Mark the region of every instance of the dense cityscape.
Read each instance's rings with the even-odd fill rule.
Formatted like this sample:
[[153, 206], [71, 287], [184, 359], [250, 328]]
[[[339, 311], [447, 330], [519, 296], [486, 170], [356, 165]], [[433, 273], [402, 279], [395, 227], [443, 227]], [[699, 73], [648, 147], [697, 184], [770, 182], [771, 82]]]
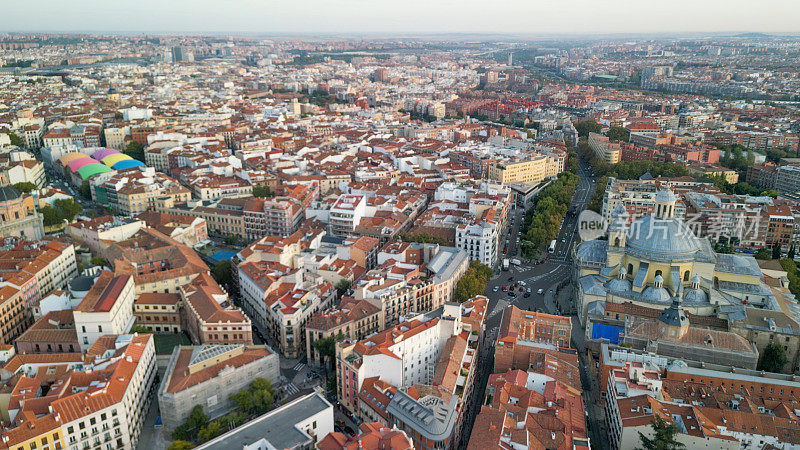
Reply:
[[798, 35], [758, 33], [558, 39], [395, 37], [263, 37], [254, 35], [35, 33], [0, 34], [0, 449], [321, 449], [800, 449], [800, 44]]

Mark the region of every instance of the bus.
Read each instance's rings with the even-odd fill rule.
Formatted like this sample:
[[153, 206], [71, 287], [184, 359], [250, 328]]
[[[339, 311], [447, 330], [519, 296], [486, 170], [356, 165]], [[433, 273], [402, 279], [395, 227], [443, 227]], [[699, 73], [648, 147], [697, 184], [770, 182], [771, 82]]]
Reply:
[[551, 253], [551, 254], [555, 252], [556, 242], [557, 242], [555, 239], [551, 241], [549, 248], [549, 253]]

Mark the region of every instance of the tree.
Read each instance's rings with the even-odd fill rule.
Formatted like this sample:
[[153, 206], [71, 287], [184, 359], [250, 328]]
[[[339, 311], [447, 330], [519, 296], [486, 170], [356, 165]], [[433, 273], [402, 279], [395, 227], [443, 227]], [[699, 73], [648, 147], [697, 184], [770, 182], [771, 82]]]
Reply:
[[132, 158], [137, 159], [141, 161], [145, 161], [144, 151], [144, 147], [141, 143], [134, 141], [129, 141], [123, 151], [123, 153], [131, 157]]
[[94, 266], [97, 266], [110, 267], [109, 263], [105, 258], [101, 257], [92, 257], [90, 260], [90, 264]]
[[8, 133], [11, 145], [19, 147], [25, 147], [24, 142], [21, 137], [14, 133]]
[[92, 200], [91, 189], [91, 188], [88, 182], [85, 182], [81, 184], [81, 185], [78, 189], [79, 194], [85, 199], [90, 200]]
[[147, 334], [152, 332], [148, 328], [142, 325], [135, 325], [131, 327], [130, 332], [131, 333]]
[[781, 248], [780, 244], [776, 243], [775, 243], [772, 248], [772, 259], [780, 259], [781, 257]]
[[28, 193], [36, 189], [36, 185], [30, 182], [20, 182], [13, 185], [14, 188], [21, 193]]
[[323, 364], [333, 361], [335, 357], [335, 341], [332, 335], [331, 337], [317, 339], [312, 342], [312, 346], [320, 353]]
[[578, 133], [579, 137], [588, 137], [589, 132], [599, 133], [602, 129], [602, 125], [592, 120], [587, 121], [579, 122], [572, 123]]
[[760, 248], [755, 254], [754, 256], [756, 259], [765, 260], [773, 259], [773, 255], [768, 248]]
[[675, 450], [685, 448], [685, 445], [675, 440], [675, 436], [678, 431], [675, 425], [666, 423], [661, 417], [656, 416], [652, 422], [652, 426], [654, 434], [654, 438], [649, 438], [639, 431], [639, 436], [641, 443], [640, 450]]
[[225, 239], [225, 243], [228, 245], [234, 245], [238, 244], [241, 238], [237, 235], [227, 235]]
[[222, 434], [224, 432], [219, 421], [215, 420], [210, 422], [204, 427], [202, 427], [198, 433], [198, 439], [201, 443], [206, 442]]
[[263, 198], [272, 197], [273, 195], [269, 187], [270, 186], [261, 186], [255, 185], [257, 186], [253, 186], [253, 196]]
[[189, 450], [194, 448], [195, 446], [189, 442], [184, 440], [174, 440], [167, 448], [167, 450]]
[[208, 416], [205, 414], [201, 405], [195, 405], [191, 411], [189, 416], [187, 419], [186, 424], [193, 428], [199, 429], [207, 424], [209, 420]]
[[622, 127], [616, 127], [611, 127], [606, 134], [610, 141], [622, 141], [627, 142], [629, 141], [630, 133], [626, 128]]
[[216, 263], [213, 267], [211, 271], [212, 276], [217, 283], [221, 285], [226, 285], [232, 283], [233, 279], [232, 269], [232, 265], [230, 260], [223, 260]]
[[795, 256], [795, 249], [794, 244], [792, 244], [789, 251], [787, 256], [788, 258], [793, 260]]
[[83, 211], [83, 207], [78, 203], [71, 199], [58, 199], [53, 202], [53, 206], [56, 210], [61, 218], [65, 219], [69, 222], [72, 222], [79, 213]]
[[787, 273], [787, 278], [789, 281], [789, 288], [790, 292], [796, 296], [800, 296], [800, 277], [798, 276], [796, 264], [793, 259], [787, 258], [782, 258], [780, 261], [781, 266]]
[[172, 439], [177, 440], [192, 441], [196, 438], [198, 431], [208, 424], [208, 417], [203, 411], [202, 405], [195, 405], [191, 411], [189, 416], [183, 424], [176, 427], [172, 434]]
[[448, 243], [445, 239], [438, 237], [432, 236], [427, 232], [419, 232], [421, 233], [409, 234], [402, 234], [399, 236], [402, 241], [410, 242], [436, 244], [444, 246], [448, 245]]
[[781, 373], [788, 360], [783, 347], [778, 342], [771, 342], [765, 349], [758, 369], [769, 372]]
[[43, 222], [44, 226], [52, 226], [60, 224], [64, 221], [63, 220], [56, 209], [48, 205], [40, 208], [39, 211], [43, 216]]
[[478, 295], [482, 295], [490, 278], [493, 273], [492, 269], [486, 265], [475, 261], [471, 261], [466, 273], [458, 280], [454, 293], [454, 299], [459, 302], [464, 302]]
[[352, 283], [351, 281], [343, 278], [344, 279], [342, 279], [336, 283], [335, 287], [337, 291], [337, 295], [340, 297], [351, 287]]
[[249, 387], [232, 395], [231, 398], [240, 410], [249, 413], [257, 415], [263, 414], [271, 409], [274, 402], [274, 395], [272, 386], [270, 382], [263, 378], [255, 378]]

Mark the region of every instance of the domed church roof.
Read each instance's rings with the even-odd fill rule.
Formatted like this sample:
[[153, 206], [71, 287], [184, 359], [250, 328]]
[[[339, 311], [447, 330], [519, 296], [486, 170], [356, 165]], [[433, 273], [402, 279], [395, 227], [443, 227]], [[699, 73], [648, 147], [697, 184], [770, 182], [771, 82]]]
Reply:
[[0, 189], [0, 202], [5, 202], [18, 199], [22, 196], [19, 191], [15, 188], [11, 186], [2, 186]]
[[659, 219], [651, 214], [634, 222], [629, 229], [626, 247], [629, 253], [647, 259], [670, 262], [689, 259], [701, 249], [698, 240], [687, 226], [682, 221], [673, 219]]

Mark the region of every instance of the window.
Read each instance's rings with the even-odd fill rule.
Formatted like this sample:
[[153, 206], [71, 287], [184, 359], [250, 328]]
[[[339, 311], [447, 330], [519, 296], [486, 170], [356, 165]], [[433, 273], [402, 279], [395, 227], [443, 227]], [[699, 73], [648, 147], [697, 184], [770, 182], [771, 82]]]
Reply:
[[684, 272], [683, 280], [684, 282], [689, 281], [690, 273], [690, 271], [688, 270]]

